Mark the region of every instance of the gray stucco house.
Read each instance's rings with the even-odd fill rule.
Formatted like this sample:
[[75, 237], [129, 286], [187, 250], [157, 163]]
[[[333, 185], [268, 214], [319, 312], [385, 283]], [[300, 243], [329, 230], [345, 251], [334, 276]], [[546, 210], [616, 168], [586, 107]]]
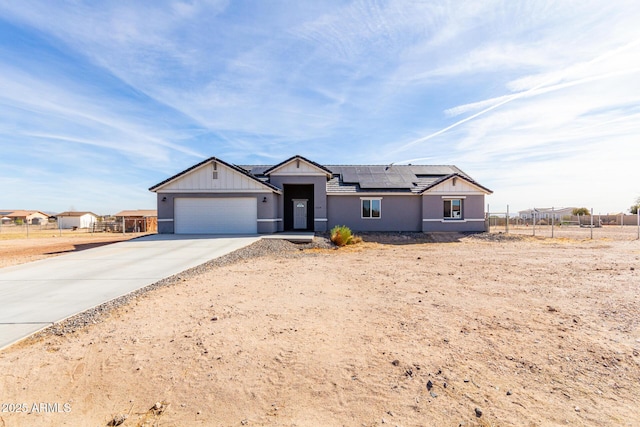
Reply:
[[297, 155], [275, 165], [233, 165], [215, 157], [207, 159], [150, 188], [150, 191], [157, 193], [158, 233], [193, 234], [250, 234], [298, 230], [324, 232], [336, 225], [345, 225], [356, 231], [410, 231], [415, 232], [458, 231], [485, 231], [485, 196], [493, 192], [475, 181], [455, 166], [411, 165], [322, 165]]

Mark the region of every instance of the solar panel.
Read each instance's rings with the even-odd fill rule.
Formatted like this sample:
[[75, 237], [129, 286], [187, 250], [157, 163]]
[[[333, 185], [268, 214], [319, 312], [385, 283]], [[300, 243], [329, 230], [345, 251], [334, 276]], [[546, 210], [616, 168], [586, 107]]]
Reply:
[[357, 183], [359, 182], [359, 178], [357, 173], [355, 169], [347, 168], [345, 168], [342, 172], [342, 178], [343, 182], [348, 183]]
[[370, 181], [364, 180], [359, 183], [361, 188], [366, 189], [409, 189], [413, 187], [413, 183], [396, 183], [388, 181]]
[[412, 171], [405, 167], [397, 167], [380, 165], [378, 166], [361, 166], [345, 167], [341, 169], [343, 183], [358, 183], [362, 189], [391, 189], [395, 188], [404, 189], [413, 188], [417, 178]]

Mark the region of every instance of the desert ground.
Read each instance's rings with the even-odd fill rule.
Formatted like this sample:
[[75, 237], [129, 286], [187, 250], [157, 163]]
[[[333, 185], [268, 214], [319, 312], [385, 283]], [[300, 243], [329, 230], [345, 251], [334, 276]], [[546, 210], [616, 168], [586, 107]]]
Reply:
[[5, 233], [0, 235], [0, 268], [34, 261], [75, 251], [88, 249], [106, 244], [127, 240], [145, 235], [147, 233], [102, 233], [74, 232], [67, 230], [61, 232], [55, 231], [48, 231], [32, 232], [29, 238], [22, 235]]
[[[363, 235], [364, 243], [337, 249], [304, 249], [288, 243], [283, 250], [236, 258], [181, 274], [103, 314], [94, 324], [63, 333], [44, 333], [0, 351], [0, 426], [441, 426], [636, 426], [640, 424], [640, 247], [634, 227], [599, 229], [592, 240], [584, 230], [558, 238], [497, 233], [447, 238], [441, 236]], [[6, 266], [22, 244], [0, 241], [0, 256]]]

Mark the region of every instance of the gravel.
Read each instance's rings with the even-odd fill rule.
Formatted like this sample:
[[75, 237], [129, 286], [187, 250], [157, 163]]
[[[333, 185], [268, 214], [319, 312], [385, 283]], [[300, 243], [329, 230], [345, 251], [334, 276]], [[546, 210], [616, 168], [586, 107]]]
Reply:
[[498, 242], [505, 241], [516, 241], [525, 240], [528, 236], [502, 233], [472, 232], [430, 232], [426, 233], [420, 232], [360, 232], [355, 234], [367, 242], [375, 242], [385, 244], [394, 244], [398, 245], [405, 244], [438, 243], [447, 243], [464, 241], [469, 240]]
[[[52, 325], [31, 336], [35, 340], [48, 335], [62, 336], [99, 322], [101, 318], [112, 310], [127, 304], [132, 300], [152, 290], [171, 285], [181, 282], [215, 268], [262, 256], [274, 256], [280, 258], [293, 258], [307, 256], [317, 256], [314, 252], [304, 250], [311, 249], [336, 249], [335, 245], [330, 241], [328, 233], [316, 234], [312, 243], [295, 243], [284, 240], [274, 239], [262, 239], [248, 246], [190, 269], [169, 277], [120, 297], [97, 306]], [[432, 233], [410, 232], [386, 233], [367, 232], [356, 234], [366, 241], [387, 244], [404, 244], [437, 243], [456, 241], [463, 239], [490, 240], [520, 240], [523, 236], [506, 235], [491, 233]]]
[[489, 241], [493, 242], [512, 241], [520, 241], [525, 240], [530, 236], [515, 234], [509, 234], [500, 232], [498, 233], [490, 233], [485, 232], [481, 233], [476, 233], [468, 235], [464, 240], [470, 240]]
[[253, 244], [174, 275], [120, 297], [97, 306], [54, 324], [31, 336], [30, 339], [35, 340], [51, 335], [62, 336], [75, 332], [89, 325], [97, 323], [112, 310], [125, 305], [139, 296], [156, 289], [176, 284], [215, 268], [262, 256], [275, 256], [279, 258], [291, 258], [311, 256], [317, 256], [314, 252], [304, 250], [309, 249], [333, 249], [337, 247], [324, 235], [316, 235], [312, 243], [293, 243], [285, 240], [271, 239], [261, 239]]

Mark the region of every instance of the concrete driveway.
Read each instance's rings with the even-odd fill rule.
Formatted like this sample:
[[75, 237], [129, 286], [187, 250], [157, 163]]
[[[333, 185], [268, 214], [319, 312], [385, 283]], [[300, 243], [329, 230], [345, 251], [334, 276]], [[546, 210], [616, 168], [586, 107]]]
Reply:
[[12, 267], [0, 269], [0, 350], [54, 323], [128, 293], [246, 246], [260, 239], [260, 236], [201, 236], [152, 235]]

